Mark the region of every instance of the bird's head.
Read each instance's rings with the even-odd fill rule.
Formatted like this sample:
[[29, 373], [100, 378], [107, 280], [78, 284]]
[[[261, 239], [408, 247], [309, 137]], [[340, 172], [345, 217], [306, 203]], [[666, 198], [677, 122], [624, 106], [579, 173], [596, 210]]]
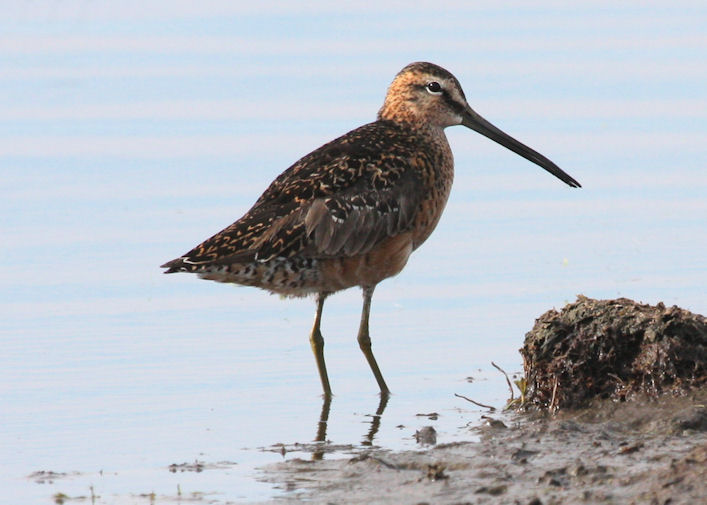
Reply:
[[461, 124], [465, 110], [470, 109], [460, 84], [456, 78], [448, 71], [434, 64], [423, 62], [417, 62], [408, 65], [398, 73], [389, 88], [383, 106], [379, 112], [379, 118], [421, 126], [431, 126], [441, 128]]
[[560, 179], [571, 187], [580, 187], [579, 183], [546, 157], [500, 130], [474, 111], [469, 105], [459, 82], [450, 72], [434, 64], [425, 62], [416, 62], [406, 66], [395, 77], [389, 88], [383, 105], [378, 114], [378, 118], [408, 125], [414, 128], [436, 128], [440, 129], [456, 125], [463, 125], [485, 136], [543, 168]]

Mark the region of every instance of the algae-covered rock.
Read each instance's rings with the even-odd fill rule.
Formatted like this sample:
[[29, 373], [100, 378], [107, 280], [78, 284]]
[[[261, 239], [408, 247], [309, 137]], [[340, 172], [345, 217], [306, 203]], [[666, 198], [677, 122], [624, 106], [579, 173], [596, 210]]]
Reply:
[[681, 394], [691, 388], [707, 383], [707, 318], [675, 306], [667, 308], [661, 303], [655, 306], [640, 304], [628, 299], [594, 300], [580, 295], [575, 303], [569, 304], [560, 311], [550, 310], [537, 319], [533, 329], [526, 334], [524, 346], [521, 350], [527, 384], [525, 399], [527, 405], [554, 410], [559, 408], [580, 407], [592, 398], [607, 398], [623, 400], [637, 393], [653, 395], [669, 392]]

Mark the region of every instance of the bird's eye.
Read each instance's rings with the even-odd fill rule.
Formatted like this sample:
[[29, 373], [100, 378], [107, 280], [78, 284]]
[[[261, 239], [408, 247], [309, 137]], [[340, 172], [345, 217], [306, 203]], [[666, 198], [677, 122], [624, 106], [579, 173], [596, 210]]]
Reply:
[[431, 81], [433, 82], [429, 82], [426, 86], [427, 91], [432, 94], [440, 94], [442, 93], [442, 89], [441, 85], [437, 82], [435, 81]]

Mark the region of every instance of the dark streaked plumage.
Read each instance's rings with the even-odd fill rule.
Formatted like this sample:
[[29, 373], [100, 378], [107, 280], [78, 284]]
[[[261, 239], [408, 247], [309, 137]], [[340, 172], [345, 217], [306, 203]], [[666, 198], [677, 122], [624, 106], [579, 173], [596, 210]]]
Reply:
[[433, 64], [420, 62], [408, 65], [394, 79], [376, 121], [355, 129], [308, 154], [278, 176], [243, 217], [182, 256], [163, 265], [167, 272], [193, 272], [206, 279], [260, 287], [275, 293], [291, 296], [318, 295], [317, 313], [311, 339], [325, 394], [331, 393], [323, 357], [323, 342], [319, 327], [324, 298], [331, 293], [354, 286], [363, 287], [364, 307], [358, 341], [384, 394], [388, 390], [371, 351], [368, 324], [371, 296], [377, 283], [400, 272], [411, 253], [427, 239], [439, 220], [451, 189], [453, 177], [453, 158], [444, 131], [445, 127], [461, 124], [476, 130], [546, 169], [574, 188], [578, 183], [546, 158], [508, 136], [483, 119], [470, 108], [459, 83], [449, 72]]

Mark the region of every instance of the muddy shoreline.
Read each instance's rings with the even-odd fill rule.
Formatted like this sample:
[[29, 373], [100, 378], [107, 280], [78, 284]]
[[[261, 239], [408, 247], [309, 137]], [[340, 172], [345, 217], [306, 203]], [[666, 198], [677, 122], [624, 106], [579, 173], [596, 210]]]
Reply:
[[347, 457], [317, 461], [297, 458], [263, 468], [262, 479], [287, 492], [270, 503], [357, 504], [509, 504], [534, 505], [594, 503], [623, 504], [699, 504], [707, 495], [707, 388], [701, 388], [681, 397], [644, 398], [622, 403], [606, 400], [597, 401], [585, 409], [559, 414], [513, 414], [476, 429], [479, 441], [434, 446], [426, 450], [394, 452], [373, 448], [356, 450]]
[[592, 503], [613, 504], [703, 504], [707, 498], [707, 318], [675, 307], [645, 305], [627, 299], [595, 300], [580, 295], [575, 303], [544, 313], [526, 336], [523, 354], [525, 377], [516, 383], [521, 392], [521, 400], [510, 403], [522, 412], [488, 419], [485, 426], [475, 428], [478, 441], [435, 446], [434, 429], [419, 430], [416, 439], [432, 448], [420, 451], [392, 452], [380, 449], [359, 449], [346, 459], [317, 460], [326, 448], [319, 444], [312, 447], [312, 460], [295, 459], [265, 468], [263, 480], [287, 492], [278, 503], [310, 502], [316, 504], [500, 504], [543, 505]]

